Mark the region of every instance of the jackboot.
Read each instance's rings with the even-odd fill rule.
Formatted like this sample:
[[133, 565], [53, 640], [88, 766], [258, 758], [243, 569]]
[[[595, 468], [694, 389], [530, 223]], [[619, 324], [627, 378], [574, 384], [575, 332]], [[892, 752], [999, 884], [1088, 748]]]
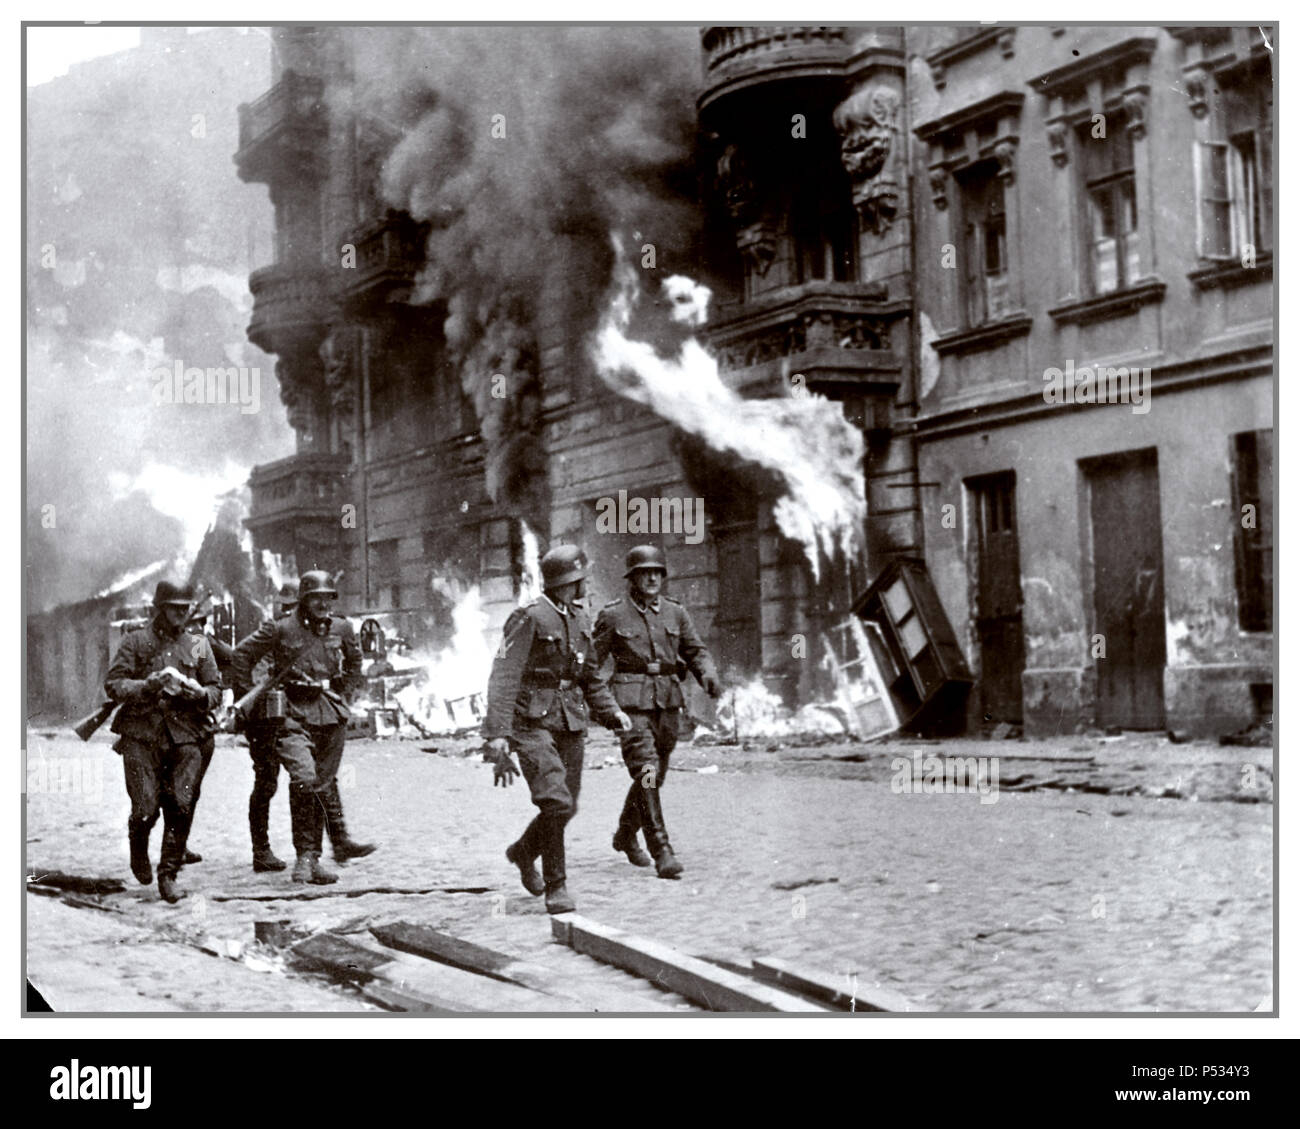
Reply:
[[324, 864], [321, 859], [320, 852], [311, 852], [311, 866], [310, 883], [319, 885], [332, 884], [338, 882], [338, 875]]
[[567, 819], [543, 813], [539, 822], [538, 835], [541, 845], [542, 865], [547, 913], [556, 914], [574, 912], [576, 904], [566, 889], [565, 854], [564, 839]]
[[186, 894], [177, 887], [175, 875], [160, 872], [158, 876], [158, 887], [161, 898], [170, 904], [174, 904], [180, 901]]
[[612, 843], [613, 849], [626, 854], [629, 862], [638, 867], [648, 867], [652, 865], [652, 859], [640, 847], [637, 836], [641, 818], [638, 799], [636, 794], [642, 787], [639, 782], [634, 782], [629, 790]]
[[141, 885], [150, 885], [153, 881], [153, 873], [149, 855], [149, 841], [151, 826], [128, 821], [128, 833], [130, 852], [130, 864], [133, 875]]
[[269, 842], [269, 809], [271, 797], [261, 785], [261, 781], [255, 777], [254, 789], [250, 796], [248, 816], [253, 855], [253, 868], [255, 872], [272, 872], [285, 870], [287, 864], [272, 852]]
[[683, 872], [683, 867], [675, 858], [669, 841], [657, 788], [641, 788], [639, 800], [647, 845], [653, 857], [659, 878], [677, 879]]
[[253, 870], [259, 873], [284, 871], [288, 865], [271, 851], [269, 844], [255, 846], [253, 852]]
[[199, 863], [203, 861], [202, 855], [187, 848], [184, 853], [182, 865], [187, 865]]
[[164, 829], [160, 853], [160, 861], [157, 869], [160, 880], [165, 876], [174, 881], [183, 866], [190, 820], [187, 815], [174, 813], [165, 816]]
[[518, 868], [520, 879], [525, 889], [533, 896], [541, 896], [545, 891], [545, 885], [534, 858], [528, 856], [522, 837], [520, 841], [510, 844], [504, 852], [508, 861]]
[[336, 862], [343, 864], [352, 859], [368, 856], [377, 849], [376, 845], [357, 842], [349, 838], [344, 821], [344, 813], [336, 778], [327, 790], [318, 794], [323, 810], [322, 816]]

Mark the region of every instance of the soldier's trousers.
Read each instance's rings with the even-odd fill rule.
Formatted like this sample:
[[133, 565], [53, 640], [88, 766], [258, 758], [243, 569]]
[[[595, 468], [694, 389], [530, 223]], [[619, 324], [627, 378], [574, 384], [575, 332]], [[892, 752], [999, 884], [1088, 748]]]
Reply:
[[529, 787], [532, 800], [539, 810], [518, 841], [518, 851], [528, 859], [542, 858], [543, 878], [549, 890], [564, 882], [566, 875], [564, 844], [564, 830], [569, 820], [576, 814], [584, 764], [585, 732], [555, 732], [544, 728], [516, 726], [510, 745], [518, 757], [521, 770]]
[[345, 723], [328, 726], [309, 726], [290, 719], [284, 723], [277, 742], [277, 754], [290, 776], [290, 809], [294, 848], [300, 854], [309, 851], [319, 853], [322, 849], [325, 817], [321, 794], [329, 790], [334, 783], [343, 754], [346, 732]]
[[249, 801], [249, 825], [253, 850], [269, 850], [269, 813], [271, 800], [276, 793], [281, 764], [275, 745], [279, 726], [262, 722], [251, 722], [246, 729], [249, 753], [254, 773], [254, 782]]
[[202, 768], [202, 751], [199, 743], [175, 743], [166, 736], [158, 743], [144, 742], [123, 735], [117, 747], [122, 756], [126, 786], [132, 805], [127, 829], [131, 838], [141, 838], [146, 845], [149, 834], [161, 811], [164, 821], [164, 831], [158, 875], [176, 877], [182, 865]]
[[633, 728], [619, 734], [623, 759], [632, 779], [619, 820], [619, 830], [635, 833], [644, 823], [640, 794], [645, 789], [661, 789], [666, 782], [670, 756], [678, 740], [680, 710], [672, 709], [648, 711], [627, 710]]

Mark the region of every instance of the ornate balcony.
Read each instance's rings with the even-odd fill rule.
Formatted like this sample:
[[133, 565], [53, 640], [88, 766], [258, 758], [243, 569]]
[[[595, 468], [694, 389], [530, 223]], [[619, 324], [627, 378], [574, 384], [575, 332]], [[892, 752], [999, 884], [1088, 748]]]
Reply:
[[709, 26], [701, 32], [705, 71], [705, 88], [698, 102], [701, 111], [725, 94], [775, 78], [840, 77], [843, 73], [852, 49], [851, 29], [847, 27], [773, 26], [753, 27]]
[[240, 178], [247, 182], [270, 182], [282, 169], [294, 174], [319, 162], [327, 138], [328, 117], [323, 98], [322, 79], [290, 71], [255, 102], [242, 104], [238, 107], [239, 127], [239, 147], [234, 157]]
[[250, 475], [251, 507], [244, 524], [251, 530], [305, 521], [339, 525], [342, 504], [348, 499], [346, 491], [350, 469], [350, 458], [344, 455], [317, 453], [300, 453], [274, 462], [254, 467]]
[[907, 314], [906, 303], [884, 302], [882, 288], [860, 283], [816, 282], [773, 292], [762, 301], [722, 307], [703, 333], [726, 381], [736, 386], [768, 383], [785, 385], [792, 374], [802, 374], [808, 388], [830, 395], [856, 394], [894, 396], [902, 374], [891, 338], [896, 322]]
[[324, 335], [332, 300], [329, 276], [324, 269], [313, 265], [275, 264], [251, 273], [249, 284], [254, 301], [248, 332], [249, 339], [266, 352], [286, 355], [301, 348], [315, 349]]
[[386, 216], [353, 231], [345, 239], [356, 248], [356, 269], [344, 272], [343, 298], [354, 308], [377, 303], [406, 301], [409, 297], [417, 275], [425, 260], [425, 246], [429, 230], [427, 224], [418, 224], [405, 213], [390, 211]]

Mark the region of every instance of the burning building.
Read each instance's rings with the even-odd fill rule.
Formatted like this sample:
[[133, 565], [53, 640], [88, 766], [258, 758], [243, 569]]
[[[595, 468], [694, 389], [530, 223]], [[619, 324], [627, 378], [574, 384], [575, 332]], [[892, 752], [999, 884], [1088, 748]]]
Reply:
[[975, 682], [966, 718], [1050, 733], [1090, 724], [1222, 730], [1271, 707], [1272, 508], [1271, 45], [1247, 29], [790, 27], [627, 28], [276, 28], [272, 89], [240, 110], [239, 176], [267, 185], [276, 216], [275, 262], [253, 273], [251, 339], [275, 358], [297, 451], [252, 471], [249, 526], [256, 544], [306, 567], [343, 568], [343, 605], [433, 650], [451, 641], [456, 601], [473, 588], [490, 633], [518, 601], [534, 544], [579, 541], [594, 561], [592, 604], [619, 594], [626, 548], [655, 540], [725, 672], [762, 680], [791, 704], [824, 679], [821, 647], [870, 581], [894, 562], [925, 589], [926, 623], [946, 617]]

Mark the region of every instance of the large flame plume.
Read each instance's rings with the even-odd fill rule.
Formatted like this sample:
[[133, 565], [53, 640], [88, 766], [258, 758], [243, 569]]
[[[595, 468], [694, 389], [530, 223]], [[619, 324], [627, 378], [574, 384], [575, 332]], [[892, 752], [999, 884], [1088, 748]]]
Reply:
[[[692, 336], [683, 342], [676, 356], [662, 357], [651, 343], [629, 337], [629, 329], [640, 298], [640, 279], [615, 236], [616, 263], [614, 291], [591, 351], [601, 377], [619, 393], [646, 406], [715, 447], [778, 473], [786, 490], [773, 509], [780, 531], [803, 546], [815, 576], [820, 576], [820, 556], [851, 555], [859, 545], [865, 516], [862, 435], [845, 419], [840, 405], [813, 393], [782, 399], [746, 400], [722, 381], [715, 359]], [[698, 326], [704, 319], [709, 295], [688, 279], [673, 275], [662, 283], [670, 319]]]

